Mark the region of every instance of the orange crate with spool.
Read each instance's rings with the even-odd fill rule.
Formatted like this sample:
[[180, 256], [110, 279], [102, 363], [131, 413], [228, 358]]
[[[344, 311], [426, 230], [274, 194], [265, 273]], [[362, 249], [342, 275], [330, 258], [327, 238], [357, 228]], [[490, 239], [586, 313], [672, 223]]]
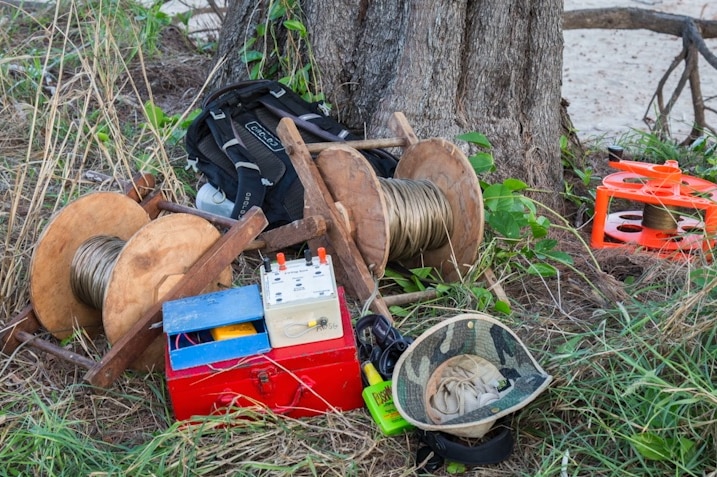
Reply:
[[[705, 180], [683, 174], [677, 161], [669, 160], [660, 165], [615, 159], [613, 155], [609, 165], [622, 171], [606, 176], [596, 191], [595, 214], [590, 244], [595, 248], [636, 247], [670, 258], [687, 257], [698, 251], [708, 252], [714, 247], [717, 230], [717, 185]], [[636, 202], [643, 207], [632, 210], [610, 211], [610, 204], [613, 199]]]

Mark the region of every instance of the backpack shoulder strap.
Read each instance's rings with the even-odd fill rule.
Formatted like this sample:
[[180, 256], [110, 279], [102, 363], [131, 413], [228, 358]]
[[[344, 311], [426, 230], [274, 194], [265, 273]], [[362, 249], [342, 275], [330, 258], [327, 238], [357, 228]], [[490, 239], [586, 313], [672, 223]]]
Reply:
[[350, 136], [350, 132], [327, 116], [317, 103], [307, 103], [292, 90], [277, 82], [267, 85], [269, 89], [268, 93], [258, 98], [259, 102], [276, 116], [280, 118], [289, 117], [300, 130], [306, 131], [326, 141], [337, 142], [345, 141]]
[[207, 107], [206, 123], [218, 145], [235, 166], [237, 173], [237, 196], [234, 201], [234, 208], [232, 212], [232, 217], [240, 218], [253, 206], [261, 206], [264, 200], [266, 185], [262, 177], [259, 167], [254, 163], [248, 160], [242, 153], [241, 145], [234, 132], [230, 117], [230, 111], [225, 111], [226, 106], [222, 107], [220, 103], [209, 103]]
[[[262, 86], [269, 88], [268, 93], [258, 98], [259, 102], [276, 116], [281, 118], [290, 117], [299, 130], [305, 131], [327, 142], [340, 142], [359, 139], [362, 138], [350, 132], [347, 128], [330, 117], [325, 107], [318, 103], [310, 103], [307, 111], [307, 103], [291, 89], [278, 82], [269, 81]], [[359, 150], [367, 159], [381, 177], [392, 177], [398, 160], [390, 153], [382, 149]]]

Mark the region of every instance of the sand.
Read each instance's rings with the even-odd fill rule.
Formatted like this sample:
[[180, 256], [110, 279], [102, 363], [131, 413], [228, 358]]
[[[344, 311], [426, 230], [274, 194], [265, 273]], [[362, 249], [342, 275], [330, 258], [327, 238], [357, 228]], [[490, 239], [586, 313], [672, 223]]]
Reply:
[[[681, 51], [682, 39], [643, 30], [592, 30], [568, 30], [564, 32], [563, 97], [571, 103], [568, 111], [580, 137], [592, 137], [617, 138], [635, 129], [643, 131], [649, 130], [643, 119], [646, 113], [650, 118], [655, 119], [654, 109], [648, 112], [648, 106], [660, 79], [672, 61]], [[643, 8], [717, 21], [717, 2], [709, 0], [564, 0], [565, 11], [592, 8], [621, 7]], [[673, 113], [671, 123], [673, 136], [682, 140], [690, 130], [693, 115], [689, 89], [687, 85]], [[717, 96], [717, 72], [703, 58], [700, 63], [703, 98]], [[707, 123], [717, 128], [717, 115], [708, 112]], [[717, 55], [717, 40], [707, 40], [707, 45]], [[668, 84], [674, 86], [681, 73], [681, 69]], [[717, 110], [717, 98], [705, 103]], [[671, 94], [673, 88], [667, 88], [664, 93]]]

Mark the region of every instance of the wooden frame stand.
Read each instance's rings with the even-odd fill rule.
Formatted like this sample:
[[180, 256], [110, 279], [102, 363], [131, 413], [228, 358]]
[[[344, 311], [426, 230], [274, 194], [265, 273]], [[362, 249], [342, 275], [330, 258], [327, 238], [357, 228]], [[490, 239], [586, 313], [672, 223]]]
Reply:
[[[10, 355], [24, 344], [56, 356], [87, 370], [85, 380], [96, 387], [109, 387], [125, 369], [129, 368], [138, 356], [142, 355], [161, 333], [161, 327], [155, 325], [161, 320], [161, 306], [166, 301], [198, 294], [216, 277], [225, 271], [242, 251], [261, 249], [268, 252], [279, 250], [325, 234], [327, 226], [323, 218], [316, 216], [305, 218], [279, 228], [263, 232], [268, 222], [259, 208], [252, 209], [240, 221], [207, 213], [166, 200], [159, 190], [154, 190], [155, 181], [153, 176], [145, 174], [136, 177], [124, 187], [126, 196], [141, 204], [149, 219], [155, 219], [163, 212], [169, 212], [195, 215], [227, 230], [169, 289], [167, 293], [142, 314], [140, 318], [113, 343], [110, 351], [97, 361], [68, 350], [36, 334], [43, 326], [38, 317], [34, 304], [29, 304], [0, 330], [0, 352]], [[98, 310], [87, 310], [80, 314], [89, 316], [84, 325], [97, 328]], [[138, 228], [147, 221], [139, 218], [134, 229]], [[56, 305], [50, 296], [48, 303], [49, 308]], [[57, 235], [68, 230], [66, 226]], [[77, 226], [74, 222], [67, 227]], [[64, 314], [69, 316], [68, 309]], [[39, 288], [45, 285], [40, 283]]]
[[42, 339], [34, 334], [40, 327], [40, 323], [31, 304], [27, 307], [7, 325], [5, 335], [1, 336], [3, 343], [2, 352], [11, 354], [20, 344], [25, 343], [88, 369], [85, 380], [98, 387], [109, 387], [130, 364], [149, 347], [152, 342], [161, 334], [161, 327], [153, 326], [161, 320], [162, 304], [166, 301], [198, 294], [234, 260], [268, 223], [261, 209], [255, 208], [225, 234], [220, 237], [187, 271], [182, 280], [175, 284], [162, 298], [149, 308], [111, 348], [109, 352], [98, 362], [66, 350], [48, 341]]
[[[413, 260], [411, 264], [421, 264], [438, 268], [447, 280], [460, 278], [463, 272], [475, 262], [483, 231], [483, 201], [477, 177], [469, 161], [456, 146], [442, 139], [431, 139], [419, 141], [403, 114], [397, 112], [390, 117], [389, 128], [399, 137], [386, 139], [332, 143], [305, 144], [294, 123], [288, 118], [283, 119], [276, 130], [304, 187], [304, 216], [322, 216], [327, 224], [326, 234], [309, 242], [312, 248], [324, 247], [332, 252], [338, 281], [346, 287], [353, 296], [365, 302], [370, 301], [370, 309], [391, 319], [387, 303], [377, 290], [376, 280], [382, 277], [389, 257], [390, 241], [387, 206], [379, 180], [358, 149], [385, 147], [401, 147], [404, 151], [395, 172], [395, 179], [429, 180], [443, 193], [452, 210], [454, 226], [444, 245], [437, 249], [424, 251], [419, 259]], [[314, 161], [311, 153], [319, 153]]]
[[[375, 275], [366, 263], [356, 243], [345, 225], [345, 217], [339, 209], [311, 155], [312, 152], [316, 153], [334, 147], [337, 143], [323, 143], [305, 144], [293, 121], [284, 118], [277, 128], [277, 133], [290, 157], [304, 188], [304, 216], [316, 216], [323, 217], [327, 224], [326, 234], [310, 241], [312, 248], [325, 247], [332, 252], [337, 280], [347, 288], [350, 294], [364, 302], [371, 300], [371, 309], [376, 313], [391, 317], [387, 304], [376, 290]], [[417, 142], [417, 137], [402, 114], [394, 114], [388, 126], [400, 137], [373, 141], [350, 141], [342, 145], [358, 149], [381, 147], [406, 147]]]
[[[160, 324], [163, 302], [201, 293], [245, 250], [277, 251], [307, 241], [312, 248], [325, 247], [332, 255], [337, 280], [354, 297], [370, 304], [371, 311], [391, 318], [387, 302], [377, 290], [377, 280], [383, 275], [388, 257], [388, 229], [386, 211], [375, 174], [367, 169], [357, 149], [397, 147], [405, 149], [397, 170], [397, 177], [433, 176], [462, 222], [442, 250], [422, 254], [421, 260], [423, 264], [439, 267], [448, 279], [474, 263], [483, 231], [482, 199], [476, 177], [466, 158], [454, 145], [439, 139], [419, 141], [403, 114], [394, 112], [388, 126], [397, 137], [374, 140], [305, 144], [291, 119], [282, 119], [277, 131], [304, 187], [304, 218], [266, 232], [267, 220], [260, 208], [253, 208], [240, 220], [225, 218], [167, 201], [154, 187], [154, 179], [148, 175], [136, 177], [125, 188], [125, 194], [140, 204], [143, 210], [126, 230], [121, 227], [114, 235], [129, 237], [148, 220], [154, 220], [164, 211], [197, 216], [226, 229], [184, 272], [164, 282], [154, 301], [143, 306], [139, 318], [134, 317], [120, 329], [113, 332], [112, 346], [99, 362], [71, 352], [34, 334], [42, 327], [59, 337], [49, 324], [55, 325], [55, 319], [47, 311], [58, 307], [57, 320], [73, 319], [72, 327], [63, 322], [57, 328], [60, 333], [71, 332], [74, 327], [92, 326], [98, 310], [76, 312], [85, 305], [75, 303], [64, 288], [48, 297], [43, 295], [60, 274], [65, 280], [70, 272], [58, 272], [43, 281], [31, 282], [32, 303], [12, 319], [0, 333], [0, 351], [9, 355], [24, 343], [88, 369], [84, 380], [97, 387], [108, 387], [157, 341], [162, 332]], [[91, 226], [72, 218], [64, 226], [50, 232], [59, 243], [65, 234], [79, 233], [68, 247], [73, 254], [79, 241], [90, 235]], [[61, 243], [51, 246], [45, 253], [49, 264], [53, 254], [65, 253]], [[133, 273], [134, 267], [127, 266], [124, 275]], [[105, 222], [121, 220], [106, 215]], [[314, 161], [312, 153], [320, 155]], [[406, 303], [399, 298], [394, 303]], [[69, 308], [63, 300], [71, 302]]]

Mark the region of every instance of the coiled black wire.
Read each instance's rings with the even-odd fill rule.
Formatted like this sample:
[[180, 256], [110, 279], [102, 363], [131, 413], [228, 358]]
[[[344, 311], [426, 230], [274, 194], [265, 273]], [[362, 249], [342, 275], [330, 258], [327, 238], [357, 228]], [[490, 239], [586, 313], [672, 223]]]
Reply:
[[355, 326], [359, 357], [362, 362], [370, 361], [384, 380], [390, 380], [399, 357], [409, 346], [413, 342], [413, 338], [404, 336], [395, 328], [391, 324], [385, 316], [377, 314], [362, 316], [357, 322]]

